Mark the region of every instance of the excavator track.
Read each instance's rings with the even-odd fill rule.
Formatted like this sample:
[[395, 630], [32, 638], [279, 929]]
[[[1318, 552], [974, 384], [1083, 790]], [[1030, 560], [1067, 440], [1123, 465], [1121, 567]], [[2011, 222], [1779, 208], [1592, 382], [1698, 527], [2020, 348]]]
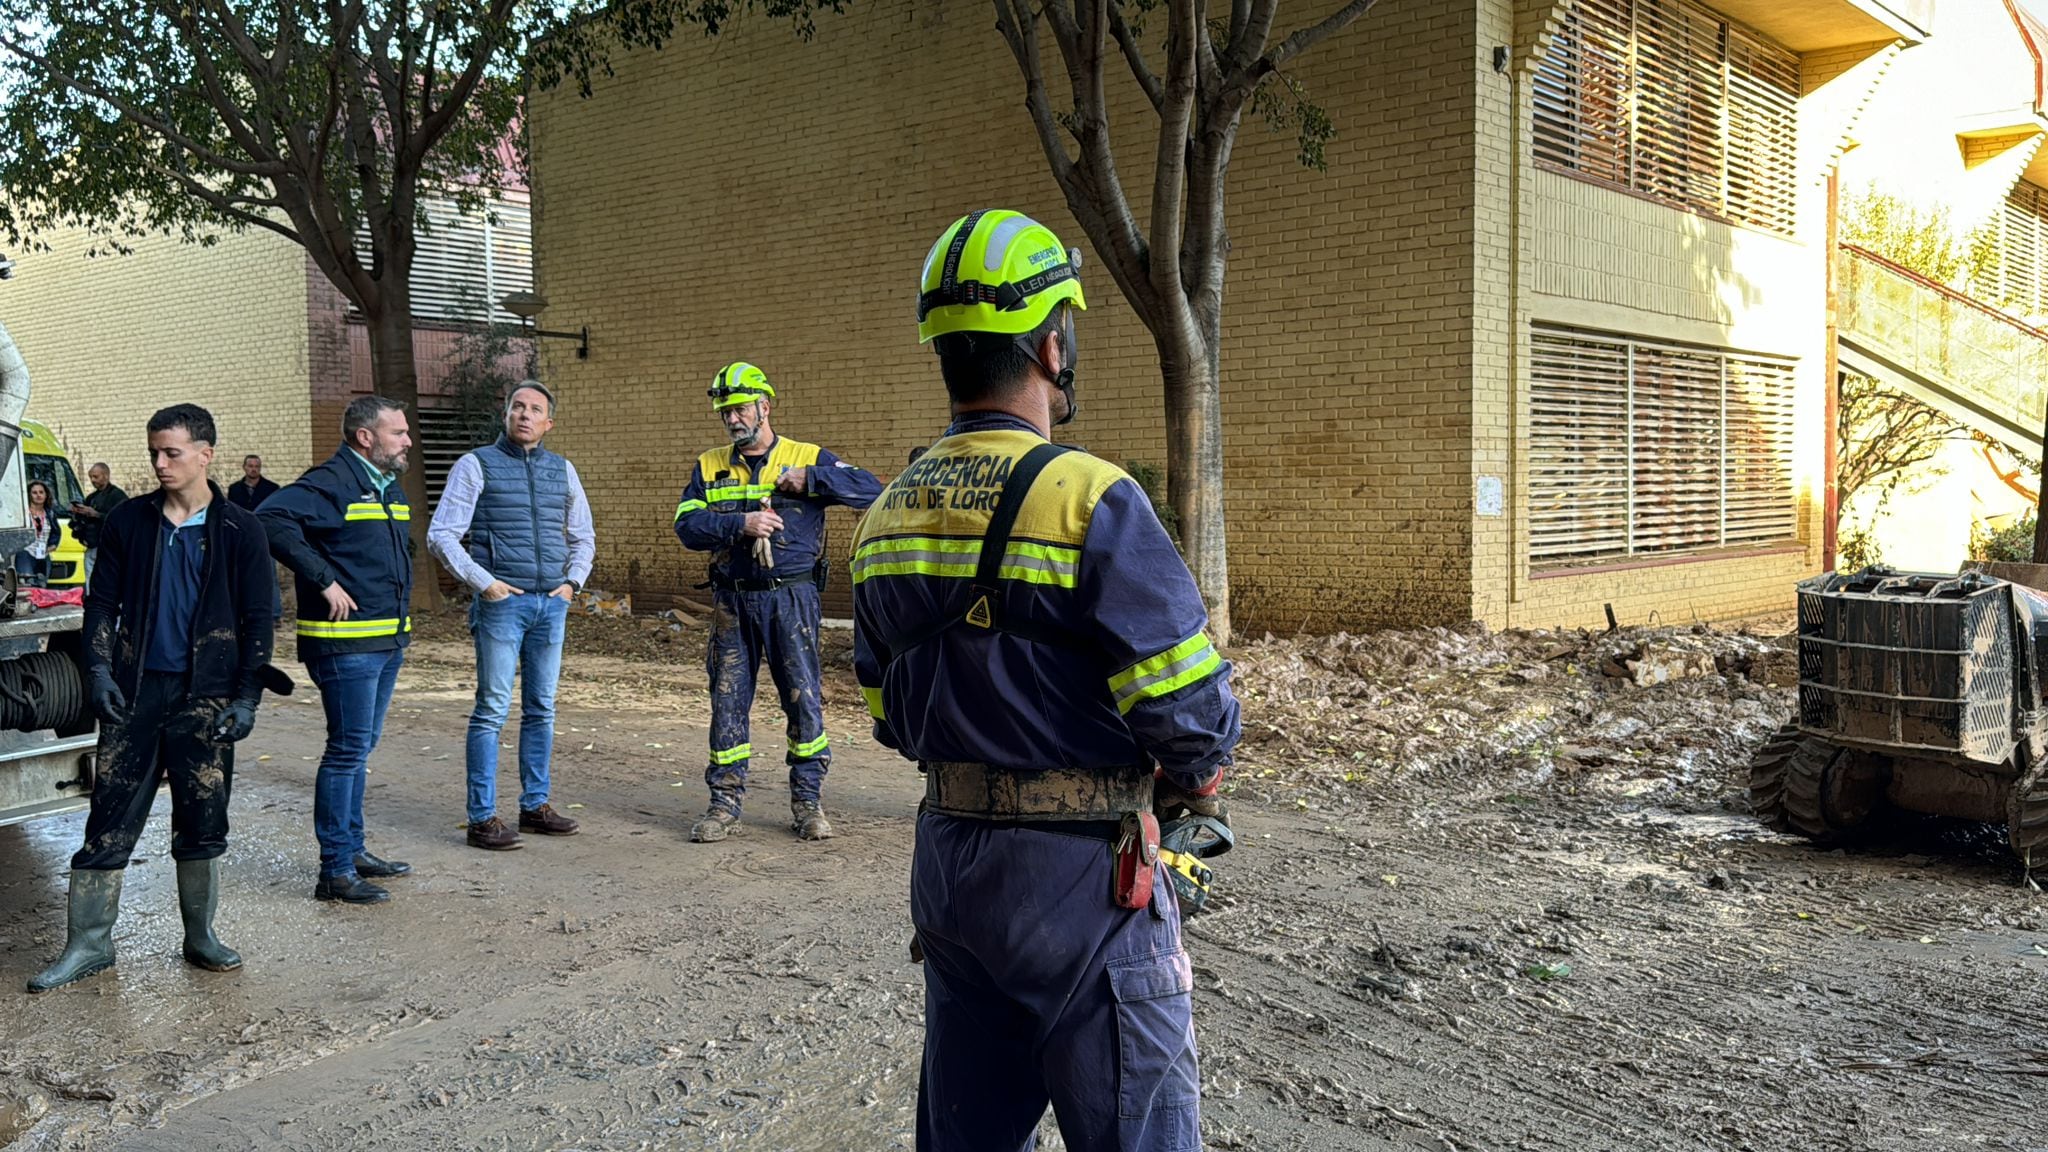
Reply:
[[1885, 791], [1891, 770], [1887, 760], [1842, 747], [1790, 724], [1778, 732], [1752, 759], [1750, 792], [1753, 813], [1775, 830], [1797, 834], [1817, 843], [1833, 845], [1864, 839], [1884, 825], [1891, 810]]
[[1788, 724], [1757, 752], [1751, 763], [1750, 797], [1753, 812], [1759, 820], [1776, 831], [1794, 833], [1822, 843], [1835, 838], [1825, 818], [1822, 805], [1822, 790], [1828, 768], [1842, 751], [1825, 740], [1802, 733], [1796, 725]]

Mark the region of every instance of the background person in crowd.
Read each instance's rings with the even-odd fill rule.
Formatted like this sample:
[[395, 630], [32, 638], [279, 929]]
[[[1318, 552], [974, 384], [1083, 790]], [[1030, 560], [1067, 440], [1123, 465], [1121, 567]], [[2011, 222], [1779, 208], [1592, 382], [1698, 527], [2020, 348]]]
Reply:
[[109, 467], [102, 461], [90, 466], [87, 473], [91, 490], [82, 501], [72, 503], [72, 531], [85, 550], [83, 580], [89, 584], [105, 519], [114, 508], [127, 499], [127, 493], [112, 483]]
[[52, 495], [49, 486], [38, 479], [27, 484], [28, 522], [31, 537], [27, 545], [16, 553], [14, 565], [22, 583], [36, 587], [46, 586], [50, 570], [49, 557], [60, 541], [60, 524], [51, 505]]

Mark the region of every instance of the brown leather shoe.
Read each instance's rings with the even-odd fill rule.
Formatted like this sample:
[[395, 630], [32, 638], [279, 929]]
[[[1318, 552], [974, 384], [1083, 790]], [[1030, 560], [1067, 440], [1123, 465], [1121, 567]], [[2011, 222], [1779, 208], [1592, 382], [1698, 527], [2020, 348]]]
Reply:
[[521, 832], [532, 832], [547, 835], [573, 835], [579, 830], [579, 822], [554, 812], [550, 803], [543, 803], [538, 809], [520, 811], [519, 828]]
[[523, 843], [519, 834], [505, 824], [500, 818], [494, 816], [485, 821], [469, 824], [467, 832], [467, 841], [470, 846], [494, 851], [514, 850], [522, 847]]

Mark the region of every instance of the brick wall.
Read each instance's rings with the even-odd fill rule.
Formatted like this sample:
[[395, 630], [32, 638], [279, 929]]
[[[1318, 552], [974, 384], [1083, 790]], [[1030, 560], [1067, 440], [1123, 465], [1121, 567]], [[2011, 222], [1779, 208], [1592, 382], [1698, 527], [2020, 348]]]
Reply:
[[[886, 0], [822, 19], [815, 42], [799, 43], [781, 26], [744, 20], [714, 43], [684, 37], [661, 52], [627, 55], [590, 100], [549, 92], [531, 104], [538, 273], [549, 328], [593, 328], [588, 362], [550, 344], [546, 369], [564, 393], [555, 445], [576, 460], [594, 501], [602, 542], [597, 580], [619, 588], [674, 589], [700, 578], [702, 558], [685, 556], [669, 531], [673, 507], [695, 456], [722, 439], [703, 392], [717, 367], [741, 357], [762, 365], [781, 393], [776, 426], [887, 474], [944, 426], [944, 386], [914, 330], [915, 275], [932, 240], [955, 216], [984, 205], [1025, 209], [1086, 250], [1021, 110], [1022, 84], [985, 10], [924, 0]], [[1473, 7], [1450, 4], [1382, 5], [1296, 71], [1338, 125], [1325, 174], [1299, 168], [1292, 138], [1246, 119], [1230, 179], [1232, 249], [1222, 355], [1233, 594], [1240, 626], [1324, 630], [1396, 621], [1459, 621], [1471, 616], [1472, 329], [1502, 323], [1498, 301], [1474, 312], [1474, 92], [1483, 66]], [[1091, 302], [1080, 331], [1083, 416], [1069, 438], [1112, 460], [1163, 462], [1160, 386], [1152, 344], [1091, 251], [1083, 275]], [[1112, 70], [1121, 177], [1134, 194], [1150, 188], [1149, 112], [1127, 78]], [[852, 518], [838, 517], [831, 530], [843, 546]]]
[[203, 248], [160, 236], [135, 240], [132, 254], [88, 257], [89, 239], [76, 231], [49, 236], [51, 251], [17, 253], [17, 277], [0, 287], [0, 310], [28, 362], [34, 389], [27, 416], [45, 422], [72, 451], [81, 471], [94, 460], [108, 461], [118, 483], [132, 491], [152, 489], [143, 425], [153, 410], [177, 402], [197, 402], [212, 411], [220, 433], [214, 476], [225, 483], [238, 476], [244, 454], [262, 453], [272, 474], [294, 476], [308, 463], [308, 344], [304, 301], [307, 260], [301, 249], [270, 233], [251, 231]]

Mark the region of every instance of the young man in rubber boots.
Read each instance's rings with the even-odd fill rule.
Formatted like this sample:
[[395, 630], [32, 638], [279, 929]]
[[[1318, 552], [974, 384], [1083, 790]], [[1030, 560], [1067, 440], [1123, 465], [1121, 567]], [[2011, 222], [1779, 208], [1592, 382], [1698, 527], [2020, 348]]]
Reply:
[[766, 661], [786, 715], [792, 831], [802, 840], [823, 840], [834, 834], [822, 807], [822, 783], [831, 759], [823, 722], [819, 643], [821, 578], [824, 572], [826, 508], [833, 504], [865, 510], [881, 490], [879, 479], [815, 445], [778, 436], [769, 421], [776, 392], [761, 369], [739, 361], [719, 371], [709, 392], [729, 442], [701, 455], [677, 506], [674, 528], [685, 548], [712, 553], [709, 576], [716, 606], [707, 656], [712, 715], [707, 781], [711, 803], [689, 832], [692, 842], [719, 842], [739, 829], [751, 753], [749, 721], [760, 663]]
[[233, 505], [206, 477], [216, 435], [211, 415], [191, 404], [156, 412], [146, 427], [158, 492], [119, 504], [105, 519], [84, 613], [90, 701], [100, 721], [99, 770], [81, 848], [72, 859], [67, 946], [60, 958], [28, 983], [36, 993], [81, 979], [115, 964], [112, 936], [126, 866], [149, 815], [160, 783], [168, 776], [172, 802], [171, 856], [175, 861], [187, 961], [209, 971], [233, 971], [243, 960], [213, 934], [233, 772], [233, 744], [250, 734], [263, 686], [288, 691], [290, 683], [268, 665], [273, 643], [272, 572], [264, 531], [252, 514]]

